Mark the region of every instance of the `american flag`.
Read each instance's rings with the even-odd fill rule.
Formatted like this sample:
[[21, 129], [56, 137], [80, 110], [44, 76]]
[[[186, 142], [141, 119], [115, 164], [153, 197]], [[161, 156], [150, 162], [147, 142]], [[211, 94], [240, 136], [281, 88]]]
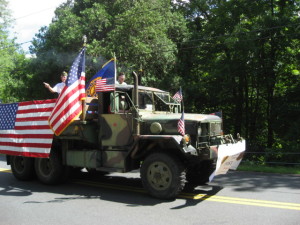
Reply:
[[98, 79], [96, 82], [96, 92], [102, 92], [111, 91], [115, 90], [115, 80], [116, 78], [115, 73], [116, 75], [115, 66], [115, 60], [114, 58], [109, 61], [109, 62], [105, 64], [102, 68], [95, 76], [101, 77], [101, 79]]
[[218, 112], [210, 113], [210, 115], [215, 115], [221, 118], [222, 118], [222, 111], [220, 111]]
[[49, 100], [40, 100], [7, 104], [0, 104], [0, 153], [4, 154], [31, 157], [49, 157], [51, 147], [53, 138], [53, 133], [48, 123], [48, 118], [54, 107], [56, 99], [51, 99]]
[[181, 89], [180, 87], [180, 90], [176, 92], [174, 96], [172, 97], [175, 101], [180, 102], [181, 102], [183, 98], [182, 94]]
[[185, 135], [185, 126], [184, 115], [184, 111], [182, 111], [182, 113], [181, 117], [178, 122], [177, 129], [179, 133], [183, 136]]
[[86, 95], [85, 94], [85, 46], [79, 54], [73, 63], [68, 77], [66, 81], [66, 84], [58, 98], [54, 108], [49, 118], [49, 124], [53, 131], [57, 136], [61, 134], [68, 126], [74, 120], [79, 117], [82, 112], [82, 104], [81, 100], [84, 100]]
[[113, 91], [115, 88], [115, 79], [114, 77], [112, 78], [103, 78], [96, 81], [96, 92], [100, 92]]

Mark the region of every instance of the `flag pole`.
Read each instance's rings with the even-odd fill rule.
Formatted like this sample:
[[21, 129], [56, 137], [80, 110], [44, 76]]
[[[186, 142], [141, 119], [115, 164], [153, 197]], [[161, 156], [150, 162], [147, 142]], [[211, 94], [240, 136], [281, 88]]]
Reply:
[[114, 63], [114, 83], [113, 98], [113, 105], [114, 107], [113, 108], [115, 114], [119, 106], [117, 101], [116, 90], [117, 75], [116, 64], [116, 56], [114, 51], [113, 55]]
[[182, 98], [182, 114], [183, 118], [184, 130], [184, 134], [185, 132], [185, 125], [184, 112], [184, 100], [181, 86], [180, 85], [180, 90]]
[[184, 102], [182, 90], [181, 85], [180, 88], [180, 93], [182, 97], [182, 102], [181, 100], [182, 104], [182, 110], [184, 113]]
[[117, 77], [116, 72], [117, 74], [116, 63], [116, 56], [114, 52], [113, 56], [114, 60], [114, 73], [115, 85], [116, 83]]
[[180, 85], [180, 89], [179, 92], [181, 93], [179, 93], [181, 97], [181, 101], [182, 109], [181, 116], [178, 122], [177, 127], [179, 133], [183, 136], [185, 135], [185, 127], [184, 112], [184, 104], [182, 90], [181, 86]]
[[[86, 101], [84, 98], [82, 101], [82, 121], [85, 121], [86, 115], [86, 109], [85, 111], [86, 107]], [[83, 48], [87, 47], [86, 46], [87, 41], [87, 37], [85, 34], [83, 37]]]

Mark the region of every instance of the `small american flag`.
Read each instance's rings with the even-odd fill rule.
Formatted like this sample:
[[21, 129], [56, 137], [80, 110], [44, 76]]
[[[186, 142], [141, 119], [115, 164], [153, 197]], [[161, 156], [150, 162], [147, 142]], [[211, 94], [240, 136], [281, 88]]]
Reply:
[[[102, 67], [91, 79], [88, 83], [86, 90], [87, 96], [91, 96], [96, 97], [97, 95], [96, 91], [101, 92], [114, 90], [114, 87], [112, 81], [109, 87], [108, 81], [104, 79], [106, 78], [108, 79], [111, 78], [115, 78], [115, 63], [116, 59], [114, 58], [113, 58], [110, 60], [102, 66]], [[102, 79], [102, 81], [99, 80]], [[103, 87], [100, 86], [105, 86]], [[97, 83], [98, 81], [98, 85]]]
[[179, 133], [183, 136], [185, 135], [185, 126], [184, 115], [184, 111], [182, 111], [182, 113], [181, 117], [178, 122], [177, 129]]
[[49, 157], [50, 150], [52, 145], [53, 133], [48, 123], [48, 118], [55, 104], [56, 99], [52, 99], [48, 100], [40, 100], [25, 102], [6, 104], [0, 104], [0, 153], [4, 154], [31, 157]]
[[222, 118], [222, 111], [220, 111], [218, 112], [210, 113], [210, 115], [215, 115], [221, 118]]
[[113, 77], [111, 78], [103, 78], [96, 81], [96, 92], [100, 92], [113, 91], [115, 88], [115, 78]]
[[181, 87], [180, 90], [177, 92], [175, 94], [172, 98], [176, 101], [179, 102], [181, 102], [183, 98], [181, 90]]
[[83, 48], [73, 63], [68, 77], [66, 81], [66, 84], [63, 89], [57, 100], [56, 104], [49, 118], [49, 124], [53, 131], [57, 136], [61, 134], [68, 126], [74, 120], [79, 117], [82, 112], [82, 104], [81, 100], [84, 100], [86, 95], [85, 94], [85, 48]]

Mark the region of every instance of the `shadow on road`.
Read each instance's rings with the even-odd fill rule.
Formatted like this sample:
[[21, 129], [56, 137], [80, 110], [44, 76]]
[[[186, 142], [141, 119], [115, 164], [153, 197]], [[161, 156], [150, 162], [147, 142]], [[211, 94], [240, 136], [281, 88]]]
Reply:
[[[36, 180], [30, 181], [20, 181], [15, 179], [11, 173], [0, 173], [0, 195], [5, 196], [27, 197], [39, 193], [51, 193], [57, 196], [51, 199], [52, 194], [48, 200], [42, 201], [24, 199], [24, 204], [62, 203], [67, 201], [80, 200], [96, 199], [121, 203], [131, 207], [142, 206], [152, 206], [168, 202], [175, 202], [183, 197], [168, 201], [164, 200], [156, 199], [148, 195], [142, 186], [141, 179], [135, 175], [135, 177], [127, 177], [104, 175], [100, 176], [91, 175], [82, 172], [75, 175], [63, 184], [57, 185], [45, 185]], [[205, 189], [188, 190], [184, 190], [184, 193], [190, 195], [205, 194], [212, 196], [222, 189], [218, 186], [210, 187], [209, 191], [205, 185]], [[197, 205], [204, 200], [199, 200], [187, 199], [185, 205], [176, 207], [173, 209]]]
[[[171, 208], [174, 209], [182, 209], [182, 208], [194, 206], [214, 196], [220, 191], [224, 188], [221, 186], [216, 186], [208, 185], [206, 186], [200, 186], [195, 188], [195, 190], [190, 191], [187, 193], [192, 199], [188, 198], [184, 198], [186, 202], [184, 204]], [[197, 197], [199, 195], [204, 196], [199, 199], [193, 199], [193, 195]], [[182, 195], [184, 196], [184, 192]]]
[[257, 172], [248, 172], [236, 171], [232, 171], [227, 174], [218, 176], [212, 183], [212, 185], [222, 185], [225, 187], [230, 187], [235, 191], [244, 192], [242, 191], [253, 192], [259, 192], [264, 191], [268, 189], [274, 189], [278, 190], [281, 188], [287, 188], [298, 191], [300, 186], [300, 175], [284, 174], [261, 173]]
[[6, 162], [6, 155], [0, 154], [0, 161]]
[[[83, 172], [77, 173], [71, 178], [63, 184], [50, 186], [42, 184], [36, 180], [25, 182], [19, 181], [14, 178], [12, 174], [4, 172], [0, 173], [0, 195], [5, 196], [16, 196], [20, 198], [30, 196], [36, 193], [42, 193], [46, 192], [55, 194], [61, 196], [50, 199], [54, 195], [49, 195], [49, 199], [45, 201], [32, 201], [24, 200], [24, 203], [29, 204], [36, 203], [36, 204], [57, 202], [58, 203], [67, 201], [89, 199], [96, 199], [122, 203], [132, 207], [137, 206], [153, 206], [167, 201], [156, 199], [148, 195], [143, 188], [141, 180], [138, 171], [131, 173], [122, 174], [96, 175], [91, 173]], [[199, 187], [195, 190], [185, 189], [178, 199], [169, 201], [174, 203], [180, 202], [178, 206], [175, 206], [171, 209], [178, 209], [196, 205], [215, 195], [225, 187], [234, 191], [241, 192], [263, 192], [270, 189], [277, 192], [282, 192], [285, 187], [298, 193], [300, 185], [300, 175], [272, 174], [234, 171], [224, 175], [216, 176], [213, 182], [206, 186]], [[205, 197], [197, 199], [192, 198], [197, 195], [205, 195]], [[0, 161], [5, 161], [5, 156], [0, 155]], [[186, 201], [182, 206], [182, 200]]]

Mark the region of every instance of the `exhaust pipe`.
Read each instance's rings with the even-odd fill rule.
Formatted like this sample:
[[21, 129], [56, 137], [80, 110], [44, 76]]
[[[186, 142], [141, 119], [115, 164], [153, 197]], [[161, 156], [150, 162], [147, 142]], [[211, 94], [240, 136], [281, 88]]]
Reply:
[[133, 127], [134, 135], [140, 135], [140, 129], [138, 107], [139, 107], [138, 100], [138, 75], [133, 71], [132, 73], [134, 81], [133, 98], [133, 102], [136, 110], [135, 111], [133, 114]]

